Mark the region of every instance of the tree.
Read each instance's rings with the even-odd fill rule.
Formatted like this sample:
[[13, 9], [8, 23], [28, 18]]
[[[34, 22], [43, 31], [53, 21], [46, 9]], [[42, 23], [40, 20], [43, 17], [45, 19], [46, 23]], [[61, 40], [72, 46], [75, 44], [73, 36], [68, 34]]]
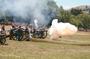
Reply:
[[72, 8], [71, 10], [71, 14], [76, 16], [80, 14], [82, 14], [82, 10], [78, 9], [76, 9]]
[[78, 28], [78, 30], [81, 26], [82, 22], [80, 18], [80, 15], [76, 16], [72, 15], [70, 17], [70, 23], [77, 26]]
[[59, 11], [57, 16], [59, 20], [59, 21], [64, 22], [69, 22], [71, 14], [69, 11], [63, 9], [62, 5], [59, 9]]
[[82, 28], [83, 28], [87, 31], [89, 28], [90, 30], [90, 15], [88, 14], [81, 14], [80, 16], [79, 14], [79, 19], [81, 22], [81, 24], [80, 24]]

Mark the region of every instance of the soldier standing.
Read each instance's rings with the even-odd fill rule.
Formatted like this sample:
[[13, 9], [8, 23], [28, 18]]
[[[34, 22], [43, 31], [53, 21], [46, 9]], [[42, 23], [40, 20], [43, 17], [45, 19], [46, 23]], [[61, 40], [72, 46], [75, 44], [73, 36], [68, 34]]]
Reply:
[[12, 25], [12, 29], [10, 31], [10, 40], [14, 39], [13, 36], [15, 35], [15, 31], [16, 29], [15, 25]]
[[1, 45], [4, 45], [6, 42], [6, 35], [5, 26], [3, 24], [0, 32], [0, 41]]
[[28, 27], [29, 26], [26, 26], [25, 31], [25, 40], [30, 41], [31, 37], [30, 39], [30, 33]]
[[23, 28], [22, 30], [21, 26], [19, 26], [16, 33], [18, 33], [16, 35], [16, 39], [19, 41], [21, 41], [23, 37]]

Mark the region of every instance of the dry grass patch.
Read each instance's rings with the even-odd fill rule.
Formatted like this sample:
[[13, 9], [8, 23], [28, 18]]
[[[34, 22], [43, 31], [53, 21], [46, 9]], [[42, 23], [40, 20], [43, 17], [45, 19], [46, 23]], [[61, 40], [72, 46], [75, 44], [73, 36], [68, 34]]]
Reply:
[[78, 32], [78, 33], [72, 36], [65, 36], [61, 38], [60, 39], [55, 41], [56, 40], [50, 41], [50, 40], [46, 38], [47, 39], [35, 39], [32, 41], [27, 41], [29, 42], [25, 41], [22, 41], [18, 42], [20, 41], [7, 40], [8, 44], [9, 45], [3, 46], [1, 44], [0, 49], [0, 59], [90, 59], [90, 32]]

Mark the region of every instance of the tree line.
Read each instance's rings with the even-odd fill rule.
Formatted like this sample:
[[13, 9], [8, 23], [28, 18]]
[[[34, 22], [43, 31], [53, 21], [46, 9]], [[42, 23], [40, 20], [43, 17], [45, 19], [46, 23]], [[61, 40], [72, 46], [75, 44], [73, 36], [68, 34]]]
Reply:
[[58, 9], [56, 17], [57, 18], [59, 19], [59, 22], [68, 22], [77, 26], [79, 30], [83, 30], [82, 29], [86, 31], [88, 31], [90, 28], [90, 12], [86, 11], [84, 11], [80, 9], [73, 8], [69, 10], [64, 10], [62, 6], [59, 8]]

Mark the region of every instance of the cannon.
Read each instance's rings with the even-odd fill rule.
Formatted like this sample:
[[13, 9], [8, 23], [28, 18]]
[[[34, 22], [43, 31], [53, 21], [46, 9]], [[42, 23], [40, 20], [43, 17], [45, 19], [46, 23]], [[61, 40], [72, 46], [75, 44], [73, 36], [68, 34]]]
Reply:
[[34, 28], [33, 36], [34, 38], [38, 38], [43, 39], [47, 37], [47, 30], [43, 29], [35, 30]]
[[14, 40], [23, 41], [24, 40], [29, 41], [31, 39], [30, 36], [29, 30], [27, 28], [23, 29], [25, 28], [21, 28], [21, 26], [18, 28], [12, 27], [14, 28], [10, 29], [9, 33], [9, 37], [11, 41], [13, 39]]
[[9, 39], [11, 40], [15, 40], [22, 41], [24, 32], [23, 29], [20, 29], [14, 28], [10, 30], [9, 33]]

